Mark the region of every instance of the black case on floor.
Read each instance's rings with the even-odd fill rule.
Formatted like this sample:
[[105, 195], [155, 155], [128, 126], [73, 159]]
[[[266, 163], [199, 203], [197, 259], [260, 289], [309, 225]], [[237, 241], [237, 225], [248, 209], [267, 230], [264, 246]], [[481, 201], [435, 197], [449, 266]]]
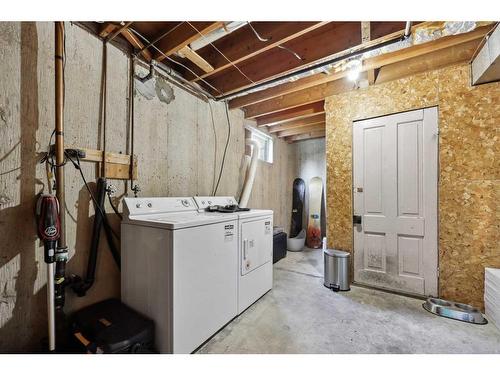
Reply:
[[287, 235], [285, 232], [281, 232], [274, 235], [273, 236], [273, 263], [275, 263], [286, 256], [287, 250]]
[[154, 322], [125, 305], [119, 299], [109, 299], [84, 308], [73, 314], [72, 319], [72, 327], [74, 340], [82, 351], [93, 353], [154, 353]]

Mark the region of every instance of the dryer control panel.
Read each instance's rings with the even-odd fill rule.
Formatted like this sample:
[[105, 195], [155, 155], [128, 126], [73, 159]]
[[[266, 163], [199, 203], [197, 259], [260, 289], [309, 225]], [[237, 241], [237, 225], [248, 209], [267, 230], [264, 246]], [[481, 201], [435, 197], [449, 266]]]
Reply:
[[124, 198], [124, 219], [136, 217], [142, 215], [156, 214], [178, 212], [193, 211], [197, 211], [197, 205], [192, 197], [142, 197], [140, 198]]

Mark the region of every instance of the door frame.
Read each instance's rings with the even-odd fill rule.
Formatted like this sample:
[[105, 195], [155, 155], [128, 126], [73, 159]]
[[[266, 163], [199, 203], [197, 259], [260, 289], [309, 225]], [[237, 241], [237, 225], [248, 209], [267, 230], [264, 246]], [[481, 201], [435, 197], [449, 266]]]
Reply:
[[352, 246], [351, 255], [350, 274], [351, 272], [350, 281], [353, 285], [358, 285], [393, 293], [403, 295], [422, 298], [422, 295], [367, 284], [354, 281], [354, 255], [355, 251], [354, 244], [354, 226], [352, 220], [354, 213], [354, 126], [361, 121], [405, 113], [420, 110], [424, 110], [432, 108], [436, 108], [437, 148], [436, 185], [436, 243], [437, 257], [436, 261], [437, 265], [436, 275], [437, 291], [437, 295], [434, 297], [440, 297], [440, 246], [439, 242], [440, 234], [440, 197], [439, 193], [440, 181], [440, 132], [439, 109], [439, 104], [429, 106], [382, 114], [377, 116], [355, 119], [351, 121], [351, 193], [351, 208], [350, 225]]

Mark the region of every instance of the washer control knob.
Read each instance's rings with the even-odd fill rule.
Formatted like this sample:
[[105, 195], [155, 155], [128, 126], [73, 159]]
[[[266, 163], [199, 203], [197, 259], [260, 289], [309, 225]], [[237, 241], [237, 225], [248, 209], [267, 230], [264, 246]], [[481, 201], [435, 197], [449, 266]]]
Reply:
[[141, 208], [142, 207], [141, 203], [137, 203], [136, 206], [136, 208]]
[[152, 203], [150, 202], [146, 205], [150, 208], [152, 207]]
[[182, 205], [186, 207], [190, 206], [189, 205], [189, 201], [185, 199], [181, 201]]

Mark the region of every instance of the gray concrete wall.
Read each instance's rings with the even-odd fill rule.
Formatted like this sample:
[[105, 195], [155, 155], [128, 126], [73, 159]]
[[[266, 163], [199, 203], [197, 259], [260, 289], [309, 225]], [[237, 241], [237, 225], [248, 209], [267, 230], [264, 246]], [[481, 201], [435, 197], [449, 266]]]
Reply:
[[[297, 174], [294, 178], [298, 177], [304, 180], [306, 188], [303, 223], [305, 229], [307, 225], [309, 193], [309, 185], [311, 178], [318, 176], [322, 178], [323, 182], [323, 186], [326, 186], [326, 164], [325, 141], [324, 137], [319, 139], [312, 139], [298, 142], [294, 144], [295, 149], [294, 151], [296, 168]], [[325, 220], [322, 221], [323, 232], [325, 232]]]
[[[54, 124], [54, 50], [53, 23], [0, 23], [0, 65], [2, 69], [0, 86], [0, 352], [36, 351], [46, 331], [46, 277], [43, 248], [37, 238], [33, 212], [36, 194], [48, 190], [44, 166], [37, 163], [41, 152], [45, 152]], [[208, 104], [173, 86], [174, 99], [168, 104], [155, 98], [149, 100], [139, 93], [135, 94], [135, 127], [134, 152], [139, 158], [138, 183], [142, 189], [141, 196], [186, 196], [210, 194], [213, 180], [215, 139]], [[66, 88], [65, 127], [66, 143], [94, 149], [102, 148], [102, 127], [99, 123], [99, 102], [103, 44], [98, 39], [76, 26], [66, 23]], [[291, 190], [294, 172], [294, 148], [281, 141], [276, 141], [273, 165], [261, 163], [250, 202], [250, 207], [275, 209], [275, 225], [287, 225], [289, 221]], [[66, 184], [67, 235], [70, 254], [68, 273], [83, 274], [86, 266], [94, 212], [87, 192], [77, 171], [69, 165], [66, 169]], [[127, 117], [128, 58], [116, 48], [108, 47], [108, 79], [106, 143], [108, 151], [128, 153], [129, 135]], [[242, 181], [241, 167], [244, 155], [244, 119], [241, 110], [230, 111], [231, 125], [231, 140], [218, 195], [239, 195]], [[111, 296], [119, 296], [119, 273], [109, 253], [105, 241], [101, 241], [96, 283], [85, 298], [78, 298], [68, 291], [66, 308], [68, 312]], [[213, 103], [217, 142], [217, 169], [220, 164], [227, 130], [225, 111], [223, 103]], [[94, 181], [96, 174], [95, 164], [83, 163], [83, 171], [88, 181]], [[131, 192], [124, 181], [116, 181], [119, 199]], [[114, 214], [109, 214], [111, 224], [119, 232], [119, 223]]]

